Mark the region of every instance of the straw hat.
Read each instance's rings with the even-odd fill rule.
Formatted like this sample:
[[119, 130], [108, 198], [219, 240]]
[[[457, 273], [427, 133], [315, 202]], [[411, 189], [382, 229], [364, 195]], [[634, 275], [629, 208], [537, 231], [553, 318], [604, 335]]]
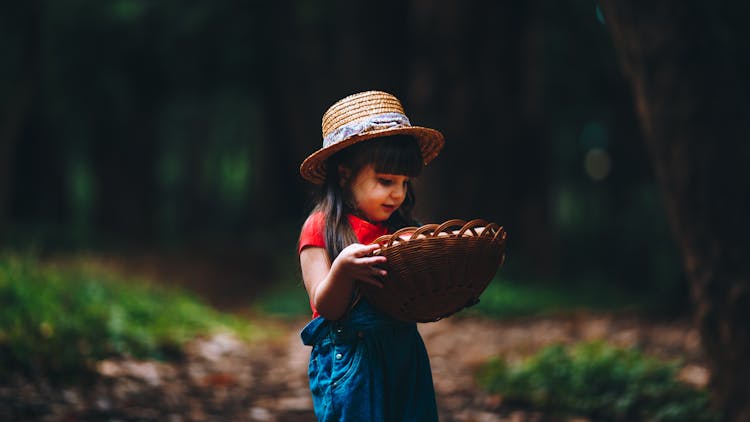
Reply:
[[306, 158], [300, 166], [300, 172], [303, 178], [315, 184], [321, 184], [325, 181], [326, 160], [337, 152], [353, 144], [369, 139], [397, 135], [408, 135], [417, 139], [425, 165], [436, 157], [444, 145], [444, 137], [438, 130], [416, 126], [412, 126], [405, 114], [400, 101], [394, 96], [388, 93], [379, 91], [367, 91], [348, 96], [335, 103], [324, 114], [322, 120], [323, 147]]

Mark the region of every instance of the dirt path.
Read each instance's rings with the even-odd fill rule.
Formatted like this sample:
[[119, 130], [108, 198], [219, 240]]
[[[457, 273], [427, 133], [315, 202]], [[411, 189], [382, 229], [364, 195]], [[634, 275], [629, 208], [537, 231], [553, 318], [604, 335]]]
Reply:
[[[306, 320], [279, 323], [285, 335], [272, 342], [247, 345], [228, 335], [219, 335], [189, 343], [184, 361], [179, 363], [163, 363], [151, 361], [118, 360], [98, 362], [99, 375], [91, 385], [59, 388], [40, 382], [14, 378], [0, 383], [0, 420], [98, 421], [251, 421], [302, 422], [315, 421], [307, 385], [306, 371], [309, 349], [301, 344], [298, 334]], [[532, 318], [501, 322], [478, 319], [451, 318], [437, 323], [419, 325], [431, 358], [441, 421], [545, 421], [543, 415], [506, 408], [501, 397], [485, 394], [474, 384], [473, 375], [476, 368], [490, 356], [499, 355], [511, 360], [517, 360], [550, 343], [602, 339], [621, 346], [639, 346], [651, 354], [667, 358], [681, 357], [687, 364], [681, 375], [690, 382], [704, 384], [707, 374], [701, 363], [697, 333], [685, 322], [649, 322], [629, 316], [579, 314], [549, 318]]]

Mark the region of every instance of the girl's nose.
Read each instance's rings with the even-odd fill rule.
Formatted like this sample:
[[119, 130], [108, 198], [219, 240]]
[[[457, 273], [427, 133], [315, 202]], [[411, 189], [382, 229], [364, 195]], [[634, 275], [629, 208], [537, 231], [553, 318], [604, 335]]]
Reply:
[[394, 188], [391, 193], [394, 198], [400, 200], [401, 200], [405, 197], [407, 186], [402, 184]]

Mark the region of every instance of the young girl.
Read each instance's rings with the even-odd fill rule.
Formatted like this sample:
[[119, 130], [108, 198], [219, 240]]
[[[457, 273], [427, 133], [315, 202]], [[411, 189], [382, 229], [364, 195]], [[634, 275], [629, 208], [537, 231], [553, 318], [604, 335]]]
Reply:
[[357, 283], [367, 283], [381, 287], [386, 272], [377, 266], [387, 259], [373, 254], [379, 246], [369, 244], [378, 237], [402, 227], [416, 225], [411, 216], [415, 198], [410, 182], [442, 149], [444, 141], [441, 133], [433, 129], [411, 126], [398, 99], [384, 92], [368, 91], [347, 97], [334, 104], [323, 116], [323, 147], [303, 161], [300, 171], [305, 179], [322, 186], [321, 197], [302, 228], [298, 248], [302, 273], [313, 313], [313, 319], [301, 332], [303, 343], [312, 347], [308, 373], [315, 411], [319, 421], [437, 421], [437, 411], [429, 361], [424, 345], [415, 324], [396, 320], [375, 309], [357, 294]]

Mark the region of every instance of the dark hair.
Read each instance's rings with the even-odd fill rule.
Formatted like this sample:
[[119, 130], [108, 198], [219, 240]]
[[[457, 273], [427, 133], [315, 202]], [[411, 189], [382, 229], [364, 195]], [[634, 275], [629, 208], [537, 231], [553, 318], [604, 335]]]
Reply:
[[[376, 172], [381, 173], [405, 175], [411, 177], [416, 177], [420, 174], [424, 164], [420, 148], [413, 136], [396, 135], [375, 139], [371, 139], [352, 145], [330, 157], [326, 164], [326, 178], [313, 213], [321, 211], [324, 215], [324, 235], [327, 252], [331, 261], [347, 246], [358, 241], [348, 221], [347, 214], [358, 212], [349, 197], [348, 183], [343, 189], [340, 182], [338, 169], [340, 164], [351, 170], [352, 178], [366, 165], [373, 164]], [[401, 206], [385, 223], [390, 231], [407, 226], [418, 225], [411, 215], [416, 199], [410, 182], [407, 182], [406, 196]]]

